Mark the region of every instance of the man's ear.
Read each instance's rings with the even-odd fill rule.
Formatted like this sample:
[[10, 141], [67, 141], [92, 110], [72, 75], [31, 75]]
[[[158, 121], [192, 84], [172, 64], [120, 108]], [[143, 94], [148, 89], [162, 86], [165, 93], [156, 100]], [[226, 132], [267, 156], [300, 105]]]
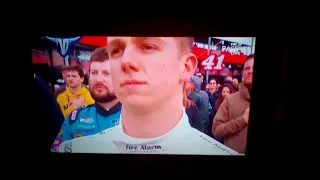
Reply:
[[183, 56], [181, 64], [182, 72], [180, 77], [180, 81], [184, 82], [190, 79], [196, 70], [198, 63], [197, 57], [192, 53], [190, 53]]
[[84, 81], [84, 77], [81, 78], [81, 83], [85, 82]]

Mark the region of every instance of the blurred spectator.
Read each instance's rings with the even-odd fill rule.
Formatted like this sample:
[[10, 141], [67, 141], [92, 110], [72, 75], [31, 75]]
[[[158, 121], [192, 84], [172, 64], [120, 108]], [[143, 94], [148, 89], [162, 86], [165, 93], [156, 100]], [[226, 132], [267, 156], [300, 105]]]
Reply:
[[64, 82], [63, 84], [59, 86], [59, 87], [54, 93], [57, 98], [58, 96], [58, 95], [66, 91], [68, 87], [67, 84], [67, 77], [66, 79], [67, 75], [66, 72], [67, 66], [62, 66], [61, 71]]
[[212, 137], [213, 137], [212, 132], [212, 121], [216, 112], [215, 107], [216, 101], [217, 101], [219, 97], [218, 84], [217, 84], [215, 79], [211, 79], [209, 83], [209, 89], [208, 94], [209, 98], [209, 102], [212, 108], [210, 109], [209, 114], [209, 125], [208, 123], [209, 128], [208, 129], [209, 133], [208, 135]]
[[217, 84], [215, 79], [211, 79], [209, 83], [209, 91], [208, 89], [209, 102], [212, 107], [215, 107], [216, 100], [218, 99], [219, 95]]
[[57, 99], [58, 103], [59, 104], [64, 116], [65, 119], [67, 115], [68, 115], [73, 111], [80, 108], [85, 107], [94, 103], [94, 101], [90, 94], [90, 93], [86, 87], [82, 84], [84, 80], [84, 74], [82, 68], [78, 65], [74, 65], [76, 66], [68, 66], [66, 70], [67, 80], [68, 87], [66, 91], [58, 95]]
[[247, 131], [247, 125], [249, 120], [250, 102], [250, 96], [252, 84], [253, 71], [254, 61], [254, 55], [251, 55], [246, 58], [244, 66], [243, 75], [243, 83], [239, 83], [239, 93], [232, 94], [225, 99], [222, 103], [217, 113], [214, 118], [213, 123], [213, 133], [216, 138], [224, 138], [224, 144], [240, 153], [246, 153]]
[[233, 84], [234, 92], [238, 92], [239, 90], [239, 82], [237, 78], [235, 76], [232, 80]]
[[[217, 111], [218, 111], [220, 106], [226, 97], [230, 95], [232, 92], [233, 94], [233, 89], [232, 85], [231, 85], [227, 83], [223, 84], [220, 92], [218, 100], [217, 99], [216, 104], [213, 111], [212, 115], [214, 118]], [[213, 136], [215, 139], [222, 143], [223, 143], [223, 139], [220, 139], [216, 138]], [[212, 117], [210, 125], [212, 126], [212, 123], [213, 119]]]
[[199, 72], [195, 74], [197, 75], [195, 76], [198, 76], [200, 78], [201, 82], [201, 88], [200, 89], [204, 91], [206, 90], [206, 83], [204, 81], [204, 76]]
[[201, 131], [205, 133], [206, 134], [207, 134], [211, 131], [208, 131], [209, 127], [209, 112], [208, 108], [209, 104], [209, 99], [208, 95], [205, 91], [201, 90], [201, 79], [197, 76], [193, 75], [191, 78], [192, 82], [194, 85], [194, 92], [199, 94], [202, 100], [202, 102], [200, 106], [200, 108], [198, 108], [200, 115], [200, 120], [202, 128], [202, 130]]
[[192, 91], [192, 83], [189, 81], [184, 84], [183, 104], [186, 110], [186, 113], [189, 119], [190, 125], [194, 128], [199, 130], [200, 132], [201, 128], [200, 119], [200, 114], [198, 109], [196, 105], [192, 100], [188, 98], [188, 96]]

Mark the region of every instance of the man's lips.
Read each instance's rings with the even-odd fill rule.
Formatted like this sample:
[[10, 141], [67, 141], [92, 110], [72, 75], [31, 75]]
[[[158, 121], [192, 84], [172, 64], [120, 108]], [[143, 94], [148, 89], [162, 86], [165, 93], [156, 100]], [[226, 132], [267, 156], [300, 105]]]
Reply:
[[148, 83], [146, 81], [132, 80], [127, 80], [123, 82], [120, 84], [121, 87], [131, 85], [143, 85]]
[[99, 89], [97, 90], [102, 89], [107, 89], [107, 87], [103, 85], [96, 85], [95, 84], [94, 89]]

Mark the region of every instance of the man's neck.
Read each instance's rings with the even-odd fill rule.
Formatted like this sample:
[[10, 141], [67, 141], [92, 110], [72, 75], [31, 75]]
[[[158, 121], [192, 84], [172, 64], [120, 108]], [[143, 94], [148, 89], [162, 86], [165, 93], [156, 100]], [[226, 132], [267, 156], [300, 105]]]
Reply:
[[158, 102], [156, 106], [151, 107], [149, 106], [145, 108], [135, 108], [128, 106], [122, 105], [122, 112], [121, 119], [124, 131], [127, 135], [132, 137], [139, 138], [154, 138], [159, 137], [171, 131], [177, 124], [180, 120], [182, 116], [183, 110], [182, 95], [177, 96], [172, 96], [171, 101], [166, 101]]
[[79, 86], [74, 88], [70, 87], [70, 90], [72, 94], [76, 94], [81, 88], [82, 86], [81, 85]]
[[114, 100], [109, 102], [102, 103], [100, 102], [95, 102], [98, 104], [106, 110], [108, 110], [108, 111], [118, 103], [120, 101], [117, 99]]

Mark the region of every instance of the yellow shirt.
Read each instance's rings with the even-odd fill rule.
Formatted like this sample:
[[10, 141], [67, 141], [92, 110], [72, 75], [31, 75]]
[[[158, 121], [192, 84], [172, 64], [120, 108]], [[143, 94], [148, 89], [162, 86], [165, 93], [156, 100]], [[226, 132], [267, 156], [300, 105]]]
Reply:
[[87, 106], [95, 103], [94, 99], [91, 97], [90, 93], [87, 88], [83, 87], [80, 88], [74, 95], [71, 91], [69, 86], [66, 91], [58, 95], [57, 100], [65, 119], [72, 111], [76, 110], [72, 107], [72, 103], [75, 102], [73, 101], [81, 97], [85, 98], [84, 99], [84, 103], [83, 107], [85, 107]]

